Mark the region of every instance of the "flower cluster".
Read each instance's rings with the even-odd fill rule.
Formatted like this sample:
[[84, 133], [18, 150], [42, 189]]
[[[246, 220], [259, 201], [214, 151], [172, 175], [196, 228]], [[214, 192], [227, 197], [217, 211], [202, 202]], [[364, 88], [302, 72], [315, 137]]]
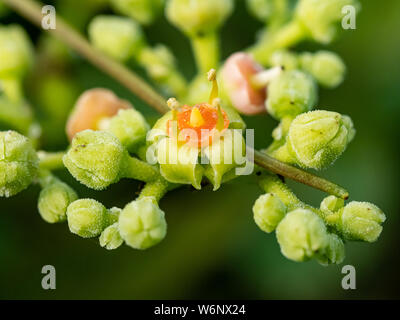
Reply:
[[344, 200], [333, 196], [326, 197], [321, 203], [320, 208], [315, 208], [304, 203], [296, 197], [286, 184], [281, 181], [278, 176], [266, 173], [260, 177], [259, 183], [261, 188], [266, 192], [257, 199], [253, 207], [254, 219], [259, 228], [263, 231], [269, 233], [276, 231], [276, 236], [283, 255], [294, 261], [305, 261], [313, 258], [323, 265], [342, 262], [345, 256], [344, 240], [354, 240], [372, 242], [377, 240], [382, 230], [381, 224], [385, 221], [385, 216], [379, 208], [370, 203], [353, 201], [344, 206]]
[[[88, 22], [87, 35], [95, 53], [112, 59], [114, 64], [139, 65], [165, 95], [169, 109], [151, 128], [144, 116], [129, 102], [120, 98], [111, 90], [93, 87], [81, 94], [66, 120], [65, 131], [70, 143], [66, 151], [58, 152], [36, 151], [40, 145], [40, 127], [24, 95], [21, 83], [33, 64], [33, 47], [21, 26], [0, 26], [0, 122], [10, 130], [0, 132], [0, 196], [13, 196], [35, 182], [41, 186], [38, 202], [38, 212], [47, 223], [66, 222], [72, 233], [84, 238], [98, 238], [101, 246], [109, 250], [116, 249], [124, 243], [133, 248], [143, 250], [158, 244], [166, 237], [167, 225], [164, 211], [159, 206], [159, 202], [166, 193], [183, 185], [190, 185], [199, 190], [210, 183], [215, 191], [224, 183], [238, 176], [237, 169], [249, 162], [243, 130], [247, 127], [241, 115], [268, 114], [280, 123], [272, 132], [273, 143], [261, 151], [263, 156], [273, 158], [280, 167], [287, 166], [295, 170], [328, 168], [340, 157], [356, 134], [350, 116], [318, 108], [318, 87], [335, 88], [345, 79], [346, 67], [342, 59], [335, 53], [324, 50], [315, 52], [294, 52], [290, 48], [305, 39], [326, 45], [338, 36], [342, 6], [349, 5], [359, 8], [357, 0], [299, 0], [294, 7], [287, 1], [247, 0], [249, 12], [266, 25], [256, 44], [221, 61], [218, 31], [234, 9], [234, 0], [110, 0], [111, 8], [120, 15], [98, 15]], [[259, 166], [254, 175], [264, 193], [253, 204], [254, 223], [265, 233], [275, 232], [283, 255], [294, 261], [316, 260], [323, 265], [343, 262], [345, 255], [345, 241], [377, 241], [386, 215], [372, 203], [352, 201], [346, 204], [337, 194], [326, 197], [318, 209], [299, 200], [277, 173], [281, 171]], [[186, 35], [192, 44], [198, 72], [190, 82], [179, 72], [172, 50], [162, 44], [150, 45], [143, 27], [152, 23], [164, 8], [168, 21]], [[74, 189], [55, 176], [54, 171], [64, 167], [80, 183], [93, 190], [103, 190], [123, 179], [133, 179], [145, 183], [138, 197], [123, 208], [107, 208], [95, 199], [80, 199]], [[47, 54], [64, 55], [60, 51], [47, 49]]]

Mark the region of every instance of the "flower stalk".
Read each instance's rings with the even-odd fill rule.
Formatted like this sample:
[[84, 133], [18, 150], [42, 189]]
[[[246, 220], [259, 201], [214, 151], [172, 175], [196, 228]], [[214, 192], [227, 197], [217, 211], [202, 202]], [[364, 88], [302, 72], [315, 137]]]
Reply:
[[59, 169], [64, 167], [63, 160], [62, 161], [64, 154], [65, 156], [65, 152], [61, 151], [62, 152], [53, 152], [39, 151], [38, 153], [39, 161], [39, 165], [41, 169], [49, 170], [50, 171]]

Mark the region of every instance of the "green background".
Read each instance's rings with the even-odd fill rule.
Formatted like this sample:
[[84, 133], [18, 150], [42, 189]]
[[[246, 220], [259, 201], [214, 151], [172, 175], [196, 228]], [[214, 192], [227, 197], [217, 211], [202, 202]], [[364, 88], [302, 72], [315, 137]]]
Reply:
[[[216, 193], [207, 188], [198, 193], [187, 186], [170, 193], [159, 203], [167, 215], [168, 235], [161, 244], [147, 251], [136, 251], [126, 246], [110, 252], [101, 248], [95, 240], [85, 240], [71, 234], [66, 224], [52, 225], [45, 223], [38, 214], [36, 204], [39, 188], [35, 186], [12, 198], [0, 200], [0, 298], [5, 299], [206, 299], [221, 298], [266, 299], [309, 299], [400, 298], [399, 267], [399, 187], [400, 53], [400, 0], [362, 1], [362, 11], [357, 19], [357, 29], [344, 32], [341, 39], [328, 48], [341, 54], [347, 65], [348, 73], [345, 83], [335, 90], [320, 90], [319, 107], [348, 114], [353, 118], [357, 132], [356, 138], [335, 165], [320, 174], [348, 188], [352, 200], [369, 201], [379, 206], [387, 215], [383, 233], [376, 244], [348, 243], [344, 265], [323, 267], [314, 262], [296, 263], [285, 259], [281, 254], [274, 234], [268, 235], [259, 230], [253, 221], [251, 208], [260, 191], [252, 178], [243, 177], [225, 185]], [[248, 14], [242, 1], [237, 1], [236, 11], [223, 28], [222, 41], [224, 57], [253, 43], [260, 24]], [[96, 86], [112, 88], [121, 96], [129, 99], [153, 120], [156, 114], [108, 77], [73, 55], [70, 76], [79, 91]], [[189, 78], [195, 71], [188, 41], [162, 18], [145, 31], [151, 42], [164, 42], [171, 46], [178, 59], [179, 66]], [[62, 170], [59, 175], [78, 189], [80, 197], [94, 197], [108, 206], [122, 206], [133, 199], [140, 186], [133, 181], [123, 181], [105, 191], [96, 193], [81, 186]], [[256, 129], [256, 147], [264, 147], [271, 141], [270, 134], [276, 124], [268, 115], [245, 119], [249, 127]], [[347, 264], [355, 265], [357, 273], [357, 290], [346, 290], [341, 289], [341, 267]], [[46, 291], [41, 288], [41, 267], [47, 264], [54, 265], [57, 272], [57, 289]], [[303, 186], [289, 182], [300, 197], [317, 206], [325, 194]], [[64, 1], [64, 12], [75, 19], [80, 19], [87, 1]], [[35, 42], [39, 39], [39, 31], [13, 13], [0, 19], [1, 23], [19, 22], [26, 27]], [[67, 103], [56, 91], [52, 91], [53, 107], [58, 111], [58, 103]], [[303, 44], [299, 49], [315, 50], [320, 47], [313, 44]], [[83, 17], [80, 23], [84, 27], [87, 22]], [[56, 149], [57, 143], [48, 146]]]

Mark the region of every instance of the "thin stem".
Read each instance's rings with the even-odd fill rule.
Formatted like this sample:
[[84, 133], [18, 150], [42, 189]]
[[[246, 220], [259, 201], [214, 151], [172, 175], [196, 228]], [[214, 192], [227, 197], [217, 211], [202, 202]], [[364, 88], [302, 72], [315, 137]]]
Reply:
[[268, 34], [259, 41], [256, 45], [249, 49], [249, 53], [251, 53], [258, 62], [264, 65], [268, 65], [270, 62], [270, 58], [274, 51], [292, 46], [296, 44], [300, 41], [305, 37], [305, 32], [303, 27], [295, 19], [284, 26], [277, 32], [272, 34]]
[[40, 168], [39, 171], [37, 182], [40, 186], [42, 189], [57, 181], [57, 179], [49, 170]]
[[267, 69], [256, 74], [251, 78], [251, 83], [253, 87], [253, 88], [258, 89], [264, 88], [274, 79], [280, 75], [282, 71], [282, 67], [278, 66], [270, 69]]
[[158, 180], [146, 184], [145, 186], [142, 190], [138, 198], [139, 199], [141, 199], [145, 197], [153, 197], [157, 203], [161, 200], [162, 197], [166, 194], [169, 189], [170, 183], [169, 183], [164, 179], [158, 179]]
[[256, 163], [262, 167], [267, 169], [275, 173], [299, 182], [344, 199], [347, 199], [349, 196], [348, 192], [343, 188], [329, 181], [310, 173], [306, 172], [302, 170], [284, 163], [273, 158], [260, 152], [255, 150], [254, 152], [257, 159]]
[[220, 54], [218, 37], [216, 33], [214, 32], [208, 34], [199, 36], [190, 37], [191, 42], [196, 61], [197, 66], [198, 70], [198, 74], [206, 74], [211, 69], [218, 67]]
[[[95, 50], [84, 38], [71, 28], [59, 18], [57, 18], [57, 28], [49, 31], [71, 47], [95, 65], [117, 80], [131, 91], [137, 95], [155, 109], [161, 113], [169, 111], [165, 99], [156, 92], [139, 77], [134, 73], [119, 63], [112, 60]], [[344, 198], [348, 198], [348, 192], [341, 187], [324, 179], [291, 166], [251, 149], [250, 153], [254, 152], [254, 160], [257, 165], [273, 172], [331, 194]], [[42, 14], [40, 5], [32, 0], [3, 0], [4, 3], [39, 26], [41, 25]], [[303, 33], [295, 26], [289, 26], [286, 38], [277, 43], [283, 45], [293, 42], [301, 37]]]
[[273, 14], [270, 21], [269, 26], [269, 30], [274, 31], [276, 30], [284, 24], [288, 15], [288, 8], [289, 10], [288, 0], [273, 0]]
[[63, 157], [65, 154], [65, 152], [56, 152], [52, 153], [52, 152], [39, 151], [38, 154], [40, 162], [40, 168], [43, 169], [50, 170], [50, 171], [59, 169], [64, 167], [63, 161]]
[[146, 162], [143, 161], [131, 156], [127, 155], [124, 165], [121, 171], [121, 177], [133, 179], [145, 182], [152, 182], [156, 180], [160, 179], [161, 175], [157, 169]]

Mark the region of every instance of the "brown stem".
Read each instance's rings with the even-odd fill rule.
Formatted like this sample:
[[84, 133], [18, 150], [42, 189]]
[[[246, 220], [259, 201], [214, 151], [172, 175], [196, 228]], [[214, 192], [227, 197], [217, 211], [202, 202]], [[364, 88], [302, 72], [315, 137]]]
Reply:
[[[161, 113], [165, 113], [169, 110], [165, 99], [133, 72], [121, 64], [109, 58], [91, 46], [85, 38], [72, 28], [65, 23], [60, 17], [57, 17], [56, 29], [48, 31], [65, 43], [100, 69], [107, 73], [139, 97], [149, 105]], [[312, 187], [345, 199], [348, 198], [348, 192], [341, 187], [331, 182], [312, 174], [279, 161], [248, 147], [248, 151], [256, 164], [268, 170]], [[28, 19], [32, 22], [40, 27], [43, 16], [41, 12], [41, 3], [30, 0], [1, 0], [6, 4], [20, 14]]]
[[[287, 164], [258, 151], [254, 149], [254, 156], [256, 164], [275, 173], [310, 186], [312, 187], [328, 193], [344, 199], [348, 199], [349, 195], [347, 191], [343, 188], [327, 180], [305, 171]], [[249, 153], [253, 150], [248, 150]]]

